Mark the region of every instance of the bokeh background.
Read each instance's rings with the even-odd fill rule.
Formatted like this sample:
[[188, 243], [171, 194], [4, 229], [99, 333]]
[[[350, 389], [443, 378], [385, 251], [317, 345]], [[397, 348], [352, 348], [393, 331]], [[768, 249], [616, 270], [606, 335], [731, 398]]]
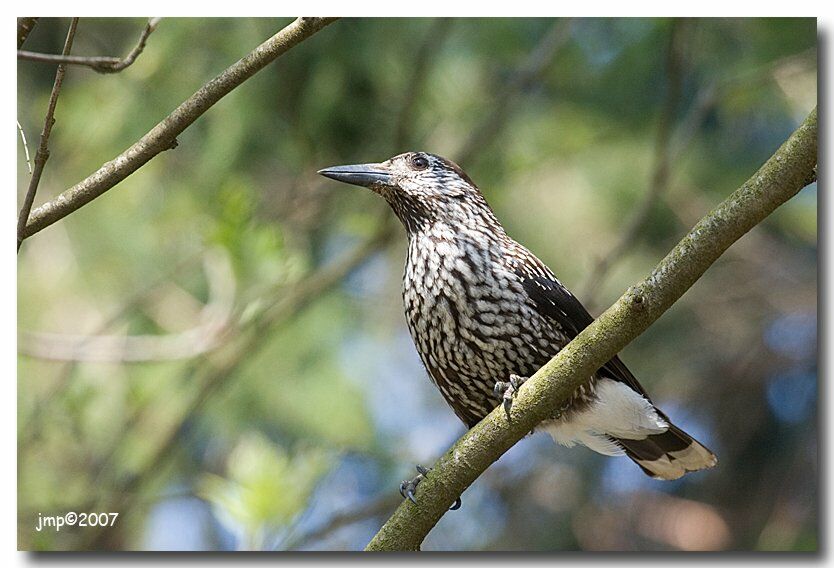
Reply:
[[[423, 149], [457, 160], [482, 189], [511, 235], [537, 253], [596, 315], [651, 269], [696, 220], [751, 175], [816, 105], [816, 22], [812, 19], [342, 19], [305, 41], [230, 94], [180, 136], [177, 149], [163, 153], [102, 197], [25, 242], [18, 257], [18, 495], [20, 548], [43, 550], [357, 550], [363, 547], [400, 500], [397, 488], [419, 462], [429, 466], [464, 430], [426, 378], [405, 326], [399, 291], [406, 239], [383, 203], [370, 193], [315, 176], [327, 165], [383, 160], [406, 150]], [[605, 458], [582, 448], [558, 448], [542, 433], [525, 438], [463, 494], [463, 509], [446, 515], [424, 543], [425, 550], [806, 550], [818, 547], [817, 366], [817, 184], [807, 188], [729, 250], [665, 316], [624, 351], [623, 357], [662, 409], [719, 455], [719, 467], [672, 482], [651, 481], [626, 458]], [[280, 19], [163, 19], [135, 64], [115, 76], [71, 66], [67, 74], [36, 205], [64, 190], [122, 151], [209, 79], [291, 21]], [[18, 67], [18, 118], [34, 154], [54, 74], [52, 65], [20, 61]], [[145, 19], [81, 19], [73, 54], [124, 55], [136, 43]], [[116, 527], [35, 532], [36, 517], [69, 511], [120, 512]], [[59, 54], [69, 19], [41, 19], [24, 48]], [[21, 201], [30, 175], [19, 143], [18, 194]]]

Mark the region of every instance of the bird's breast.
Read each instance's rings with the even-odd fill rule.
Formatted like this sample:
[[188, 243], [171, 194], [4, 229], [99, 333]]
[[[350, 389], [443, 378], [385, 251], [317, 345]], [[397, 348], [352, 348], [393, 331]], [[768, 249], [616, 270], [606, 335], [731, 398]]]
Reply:
[[[487, 412], [497, 403], [491, 392], [496, 381], [508, 379], [510, 372], [527, 376], [557, 351], [559, 346], [553, 342], [542, 318], [531, 308], [518, 276], [507, 268], [500, 247], [473, 239], [452, 239], [443, 234], [429, 234], [411, 237], [403, 281], [403, 294], [406, 319], [417, 349], [432, 379], [453, 407], [464, 400]], [[460, 417], [463, 411], [455, 408]]]

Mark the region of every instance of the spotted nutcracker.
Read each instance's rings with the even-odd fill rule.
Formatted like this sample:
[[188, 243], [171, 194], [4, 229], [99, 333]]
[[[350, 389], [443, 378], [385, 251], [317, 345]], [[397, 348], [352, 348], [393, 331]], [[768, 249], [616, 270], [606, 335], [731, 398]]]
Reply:
[[[471, 428], [502, 400], [507, 409], [518, 386], [594, 320], [589, 313], [544, 263], [508, 235], [476, 185], [460, 167], [445, 158], [422, 152], [409, 152], [380, 163], [329, 167], [318, 172], [331, 179], [369, 188], [387, 201], [408, 232], [408, 251], [403, 282], [406, 321], [419, 354], [431, 379], [458, 417]], [[687, 472], [714, 466], [718, 462], [714, 454], [676, 426], [650, 400], [647, 393], [617, 355], [596, 372], [589, 383], [577, 390], [563, 410], [539, 426], [566, 447], [580, 443], [603, 455], [628, 455], [646, 474], [659, 479], [677, 479]], [[402, 489], [413, 499], [413, 490], [427, 470], [418, 467], [421, 475]]]

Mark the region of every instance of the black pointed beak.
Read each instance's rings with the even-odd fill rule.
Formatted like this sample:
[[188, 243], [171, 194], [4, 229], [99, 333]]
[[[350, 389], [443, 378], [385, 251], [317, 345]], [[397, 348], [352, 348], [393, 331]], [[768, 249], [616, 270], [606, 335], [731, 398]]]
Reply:
[[383, 185], [393, 185], [393, 176], [387, 167], [383, 164], [361, 164], [357, 165], [349, 165], [329, 167], [318, 171], [318, 173], [326, 177], [342, 182], [365, 187], [369, 187]]

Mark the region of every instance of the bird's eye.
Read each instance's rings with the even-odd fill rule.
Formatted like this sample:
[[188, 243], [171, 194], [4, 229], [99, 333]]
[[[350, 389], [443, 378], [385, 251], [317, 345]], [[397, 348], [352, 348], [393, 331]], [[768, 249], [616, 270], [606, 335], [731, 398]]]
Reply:
[[416, 170], [423, 170], [427, 168], [429, 164], [427, 158], [418, 154], [411, 157], [410, 162], [411, 167]]

